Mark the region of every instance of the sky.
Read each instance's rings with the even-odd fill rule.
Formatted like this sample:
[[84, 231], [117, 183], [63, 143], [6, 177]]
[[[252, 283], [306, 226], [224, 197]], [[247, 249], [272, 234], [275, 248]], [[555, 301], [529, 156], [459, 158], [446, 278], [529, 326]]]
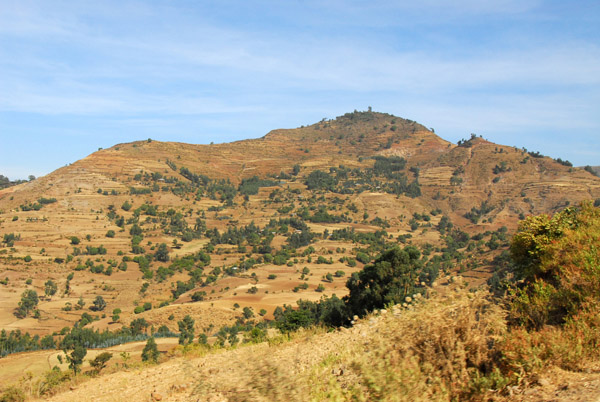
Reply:
[[575, 166], [600, 165], [600, 2], [596, 0], [452, 0], [390, 1], [292, 0], [262, 1], [106, 0], [100, 1], [0, 0], [0, 173], [12, 179], [38, 177], [114, 144], [146, 139], [204, 144], [260, 137], [274, 129], [298, 127], [366, 108], [414, 120], [432, 129], [444, 139], [455, 142], [474, 133], [499, 144], [515, 146], [573, 162]]

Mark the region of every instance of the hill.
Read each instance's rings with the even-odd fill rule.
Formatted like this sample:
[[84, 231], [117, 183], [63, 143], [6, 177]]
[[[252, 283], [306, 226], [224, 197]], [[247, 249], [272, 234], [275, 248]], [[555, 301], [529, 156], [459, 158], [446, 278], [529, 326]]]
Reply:
[[[213, 343], [223, 329], [234, 343], [238, 329], [273, 319], [277, 306], [294, 305], [298, 299], [311, 300], [347, 294], [346, 281], [390, 246], [414, 245], [420, 250], [422, 263], [418, 286], [422, 291], [434, 285], [439, 275], [461, 273], [473, 288], [492, 278], [495, 284], [504, 279], [505, 250], [520, 218], [531, 214], [552, 213], [587, 199], [600, 199], [600, 179], [581, 168], [522, 149], [495, 144], [474, 135], [453, 145], [416, 122], [377, 112], [356, 112], [292, 130], [275, 130], [261, 138], [225, 144], [196, 145], [148, 140], [112, 146], [35, 180], [0, 190], [0, 326], [3, 330], [27, 332], [57, 344], [74, 325], [114, 333], [142, 318], [147, 325], [139, 336], [157, 331], [161, 326], [175, 333], [186, 314], [194, 318], [196, 334], [206, 334]], [[43, 348], [39, 339], [20, 338], [1, 354]]]

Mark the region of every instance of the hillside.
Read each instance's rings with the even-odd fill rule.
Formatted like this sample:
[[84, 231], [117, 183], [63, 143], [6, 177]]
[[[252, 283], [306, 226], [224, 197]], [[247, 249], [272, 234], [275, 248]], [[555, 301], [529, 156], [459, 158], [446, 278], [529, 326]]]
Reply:
[[[454, 145], [414, 121], [376, 112], [356, 112], [304, 127], [273, 131], [261, 138], [225, 144], [198, 145], [160, 142], [151, 139], [105, 148], [39, 179], [0, 190], [0, 329], [45, 337], [47, 344], [58, 344], [74, 325], [102, 331], [129, 331], [133, 321], [141, 318], [148, 325], [135, 335], [144, 337], [164, 326], [165, 331], [178, 332], [178, 323], [188, 315], [194, 318], [196, 334], [206, 334], [213, 343], [221, 330], [229, 332], [234, 343], [239, 328], [273, 319], [277, 306], [295, 306], [297, 301], [347, 295], [346, 281], [389, 247], [412, 245], [420, 250], [422, 267], [417, 285], [424, 294], [440, 276], [460, 273], [472, 288], [504, 279], [505, 253], [509, 237], [516, 229], [519, 219], [531, 214], [552, 213], [585, 200], [600, 200], [600, 179], [589, 172], [527, 150], [495, 144], [475, 135]], [[12, 349], [0, 350], [4, 354], [42, 348], [39, 339], [19, 338]], [[39, 296], [30, 308], [23, 296], [30, 290]], [[4, 375], [18, 369], [18, 359], [12, 359]], [[174, 343], [167, 337], [158, 343], [166, 350]], [[32, 364], [34, 374], [41, 374], [46, 367]], [[140, 348], [131, 349], [134, 360], [140, 358]]]

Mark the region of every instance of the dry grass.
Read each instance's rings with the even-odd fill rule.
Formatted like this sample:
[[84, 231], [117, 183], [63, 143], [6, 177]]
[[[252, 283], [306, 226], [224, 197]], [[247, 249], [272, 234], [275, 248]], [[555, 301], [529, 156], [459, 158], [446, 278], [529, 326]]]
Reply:
[[214, 378], [202, 380], [196, 390], [198, 396], [217, 390], [230, 401], [317, 401], [326, 400], [343, 401], [347, 400], [368, 401], [449, 401], [458, 397], [465, 398], [474, 392], [473, 381], [490, 372], [495, 346], [505, 333], [504, 316], [500, 308], [488, 300], [485, 293], [470, 294], [465, 290], [448, 298], [437, 298], [408, 310], [394, 309], [394, 313], [369, 316], [352, 329], [330, 334], [302, 333], [290, 342], [260, 350], [253, 349], [250, 360], [237, 360], [235, 381], [221, 379], [216, 386]]

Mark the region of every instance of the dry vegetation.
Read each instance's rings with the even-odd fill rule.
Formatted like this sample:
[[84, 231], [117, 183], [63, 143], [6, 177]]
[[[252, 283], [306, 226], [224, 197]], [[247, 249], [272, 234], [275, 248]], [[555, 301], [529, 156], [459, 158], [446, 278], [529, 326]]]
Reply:
[[[239, 327], [242, 332], [275, 318], [275, 307], [347, 295], [346, 281], [389, 247], [412, 245], [421, 251], [416, 292], [429, 293], [437, 275], [461, 274], [470, 289], [482, 287], [491, 276], [494, 290], [501, 293], [512, 274], [506, 252], [511, 234], [525, 215], [556, 212], [587, 199], [600, 199], [600, 180], [591, 173], [522, 149], [497, 145], [475, 136], [454, 146], [417, 123], [386, 114], [357, 112], [294, 130], [275, 130], [261, 139], [225, 144], [197, 145], [148, 141], [115, 145], [36, 180], [0, 190], [0, 329], [51, 337], [57, 346], [73, 326], [115, 332], [142, 317], [147, 324], [142, 336], [163, 326], [174, 333], [186, 315], [194, 318], [195, 335], [206, 334], [211, 344], [217, 342], [219, 329]], [[497, 362], [498, 345], [505, 345], [524, 361], [546, 361], [570, 371], [576, 362], [588, 359], [565, 333], [591, 333], [596, 327], [592, 320], [578, 320], [564, 328], [541, 328], [542, 332], [512, 331], [507, 339], [501, 312], [481, 294], [458, 297], [437, 287], [447, 297], [430, 300], [429, 307], [374, 317], [347, 331], [298, 335], [281, 345], [265, 344], [212, 353], [197, 361], [187, 357], [139, 372], [149, 377], [137, 390], [149, 398], [149, 387], [169, 370], [176, 370], [160, 391], [161, 395], [199, 393], [232, 400], [335, 399], [373, 400], [397, 394], [399, 400], [466, 398], [494, 388], [505, 392], [535, 370], [526, 367], [510, 368], [521, 377], [513, 377]], [[9, 384], [19, 379], [13, 373], [31, 370], [30, 391], [44, 382], [39, 376], [55, 365], [66, 371], [67, 363], [59, 364], [56, 349], [1, 357], [0, 383]], [[128, 351], [136, 365], [145, 342], [111, 346], [110, 350]], [[29, 311], [23, 303], [24, 292], [35, 291], [40, 299]], [[156, 339], [164, 353], [177, 341], [173, 338]], [[130, 372], [117, 372], [115, 385], [132, 381]], [[57, 293], [44, 295], [49, 280], [57, 285]], [[108, 400], [119, 400], [123, 389], [116, 387]], [[107, 306], [90, 311], [99, 295]], [[231, 347], [237, 341], [234, 334], [223, 346]], [[117, 353], [107, 371], [116, 370]], [[570, 358], [555, 348], [571, 351]], [[219, 363], [229, 368], [214, 372]], [[254, 317], [244, 317], [249, 307]]]

